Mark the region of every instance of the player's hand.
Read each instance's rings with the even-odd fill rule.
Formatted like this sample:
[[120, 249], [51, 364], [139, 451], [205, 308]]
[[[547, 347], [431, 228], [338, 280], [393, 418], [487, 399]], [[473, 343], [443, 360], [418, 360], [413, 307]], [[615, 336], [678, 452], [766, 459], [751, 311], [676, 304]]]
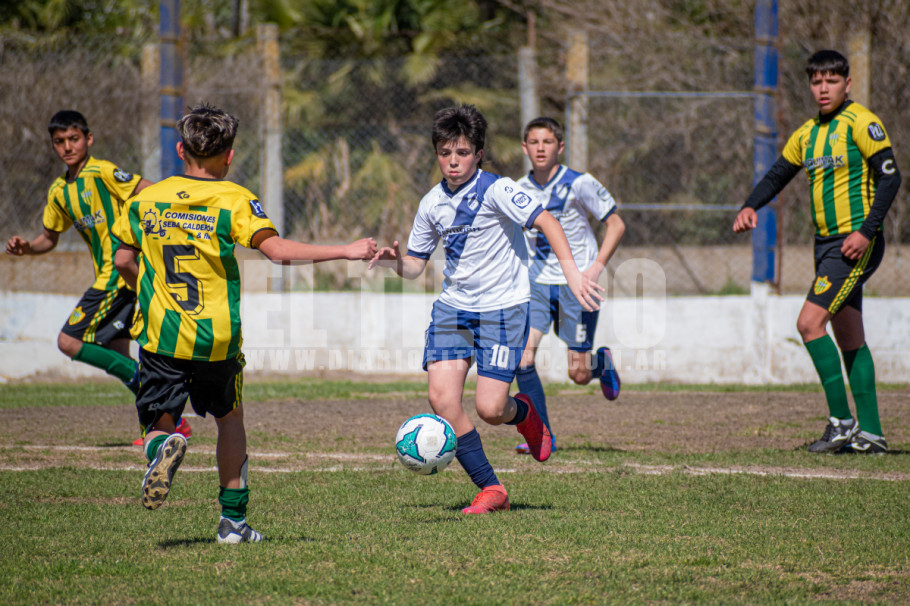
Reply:
[[740, 233], [753, 229], [757, 226], [757, 213], [752, 207], [746, 207], [739, 212], [733, 224], [733, 232]]
[[857, 231], [850, 234], [844, 241], [841, 248], [842, 254], [847, 258], [853, 260], [859, 259], [866, 251], [871, 241], [864, 236], [864, 235]]
[[584, 276], [581, 272], [577, 272], [571, 277], [567, 276], [568, 286], [579, 302], [586, 311], [592, 311], [599, 310], [599, 303], [605, 299], [599, 293], [605, 289], [594, 281]]
[[374, 239], [370, 237], [358, 240], [348, 245], [346, 257], [349, 260], [360, 260], [367, 261], [371, 260], [376, 253], [377, 249], [377, 245]]
[[395, 268], [400, 260], [399, 241], [396, 240], [391, 247], [387, 246], [380, 248], [374, 255], [370, 261], [368, 269], [372, 269], [374, 266], [383, 267]]
[[21, 256], [27, 254], [30, 249], [30, 245], [29, 241], [19, 236], [14, 235], [7, 241], [5, 252], [10, 255], [17, 256]]
[[591, 281], [596, 282], [598, 281], [601, 274], [605, 268], [599, 262], [595, 260], [588, 269], [582, 272], [582, 275]]

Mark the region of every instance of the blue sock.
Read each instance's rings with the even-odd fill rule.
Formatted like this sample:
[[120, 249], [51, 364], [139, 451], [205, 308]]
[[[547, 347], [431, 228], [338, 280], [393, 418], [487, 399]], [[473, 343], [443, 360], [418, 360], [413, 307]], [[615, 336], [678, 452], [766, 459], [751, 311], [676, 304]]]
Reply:
[[505, 422], [508, 425], [517, 425], [523, 422], [527, 417], [529, 409], [528, 405], [521, 400], [510, 396], [510, 397], [515, 403], [517, 408], [516, 413], [512, 420]]
[[471, 431], [457, 438], [456, 458], [477, 486], [482, 489], [492, 485], [501, 484], [497, 477], [484, 452], [479, 434], [475, 428]]
[[606, 357], [605, 355], [602, 361], [595, 351], [592, 355], [592, 379], [600, 379], [603, 374], [605, 370], [605, 366], [601, 362], [606, 362]]
[[544, 390], [535, 366], [535, 364], [527, 367], [520, 367], [516, 374], [518, 388], [521, 393], [528, 395], [531, 399], [539, 415], [546, 426], [550, 431], [552, 436], [552, 430], [549, 421]]

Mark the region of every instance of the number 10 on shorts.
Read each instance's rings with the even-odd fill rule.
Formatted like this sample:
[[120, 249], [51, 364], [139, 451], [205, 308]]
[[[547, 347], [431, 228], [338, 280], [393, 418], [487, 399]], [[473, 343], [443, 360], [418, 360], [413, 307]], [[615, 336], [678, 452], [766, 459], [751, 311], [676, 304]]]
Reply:
[[501, 368], [510, 368], [510, 354], [511, 350], [508, 346], [499, 344], [492, 345], [492, 353], [491, 366]]

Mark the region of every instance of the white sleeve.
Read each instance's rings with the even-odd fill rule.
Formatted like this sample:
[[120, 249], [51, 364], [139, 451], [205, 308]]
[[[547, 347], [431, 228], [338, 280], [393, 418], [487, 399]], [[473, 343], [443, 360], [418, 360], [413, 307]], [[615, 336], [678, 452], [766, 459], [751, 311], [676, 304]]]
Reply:
[[428, 215], [427, 210], [426, 197], [420, 204], [412, 226], [407, 245], [407, 254], [428, 260], [437, 247], [440, 237], [435, 228], [434, 223]]
[[534, 192], [524, 188], [510, 178], [504, 177], [495, 182], [491, 188], [490, 202], [498, 209], [511, 219], [526, 228], [530, 228], [537, 217], [544, 210], [545, 202], [545, 195], [541, 192]]
[[615, 200], [605, 187], [589, 174], [587, 173], [578, 178], [573, 185], [576, 189], [576, 193], [577, 199], [584, 208], [599, 221], [605, 220], [616, 208]]

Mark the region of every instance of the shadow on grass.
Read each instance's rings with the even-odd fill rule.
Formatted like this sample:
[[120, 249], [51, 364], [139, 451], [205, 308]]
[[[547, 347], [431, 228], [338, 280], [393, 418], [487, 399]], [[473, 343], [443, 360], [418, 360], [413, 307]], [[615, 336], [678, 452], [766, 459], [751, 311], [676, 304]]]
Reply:
[[[199, 537], [176, 540], [171, 540], [159, 542], [159, 547], [166, 549], [180, 547], [189, 547], [199, 545], [219, 545], [213, 536], [208, 536], [204, 537]], [[313, 540], [305, 537], [263, 537], [260, 543], [265, 543], [281, 541], [286, 542], [292, 541], [311, 542]], [[232, 547], [229, 543], [226, 547]]]

